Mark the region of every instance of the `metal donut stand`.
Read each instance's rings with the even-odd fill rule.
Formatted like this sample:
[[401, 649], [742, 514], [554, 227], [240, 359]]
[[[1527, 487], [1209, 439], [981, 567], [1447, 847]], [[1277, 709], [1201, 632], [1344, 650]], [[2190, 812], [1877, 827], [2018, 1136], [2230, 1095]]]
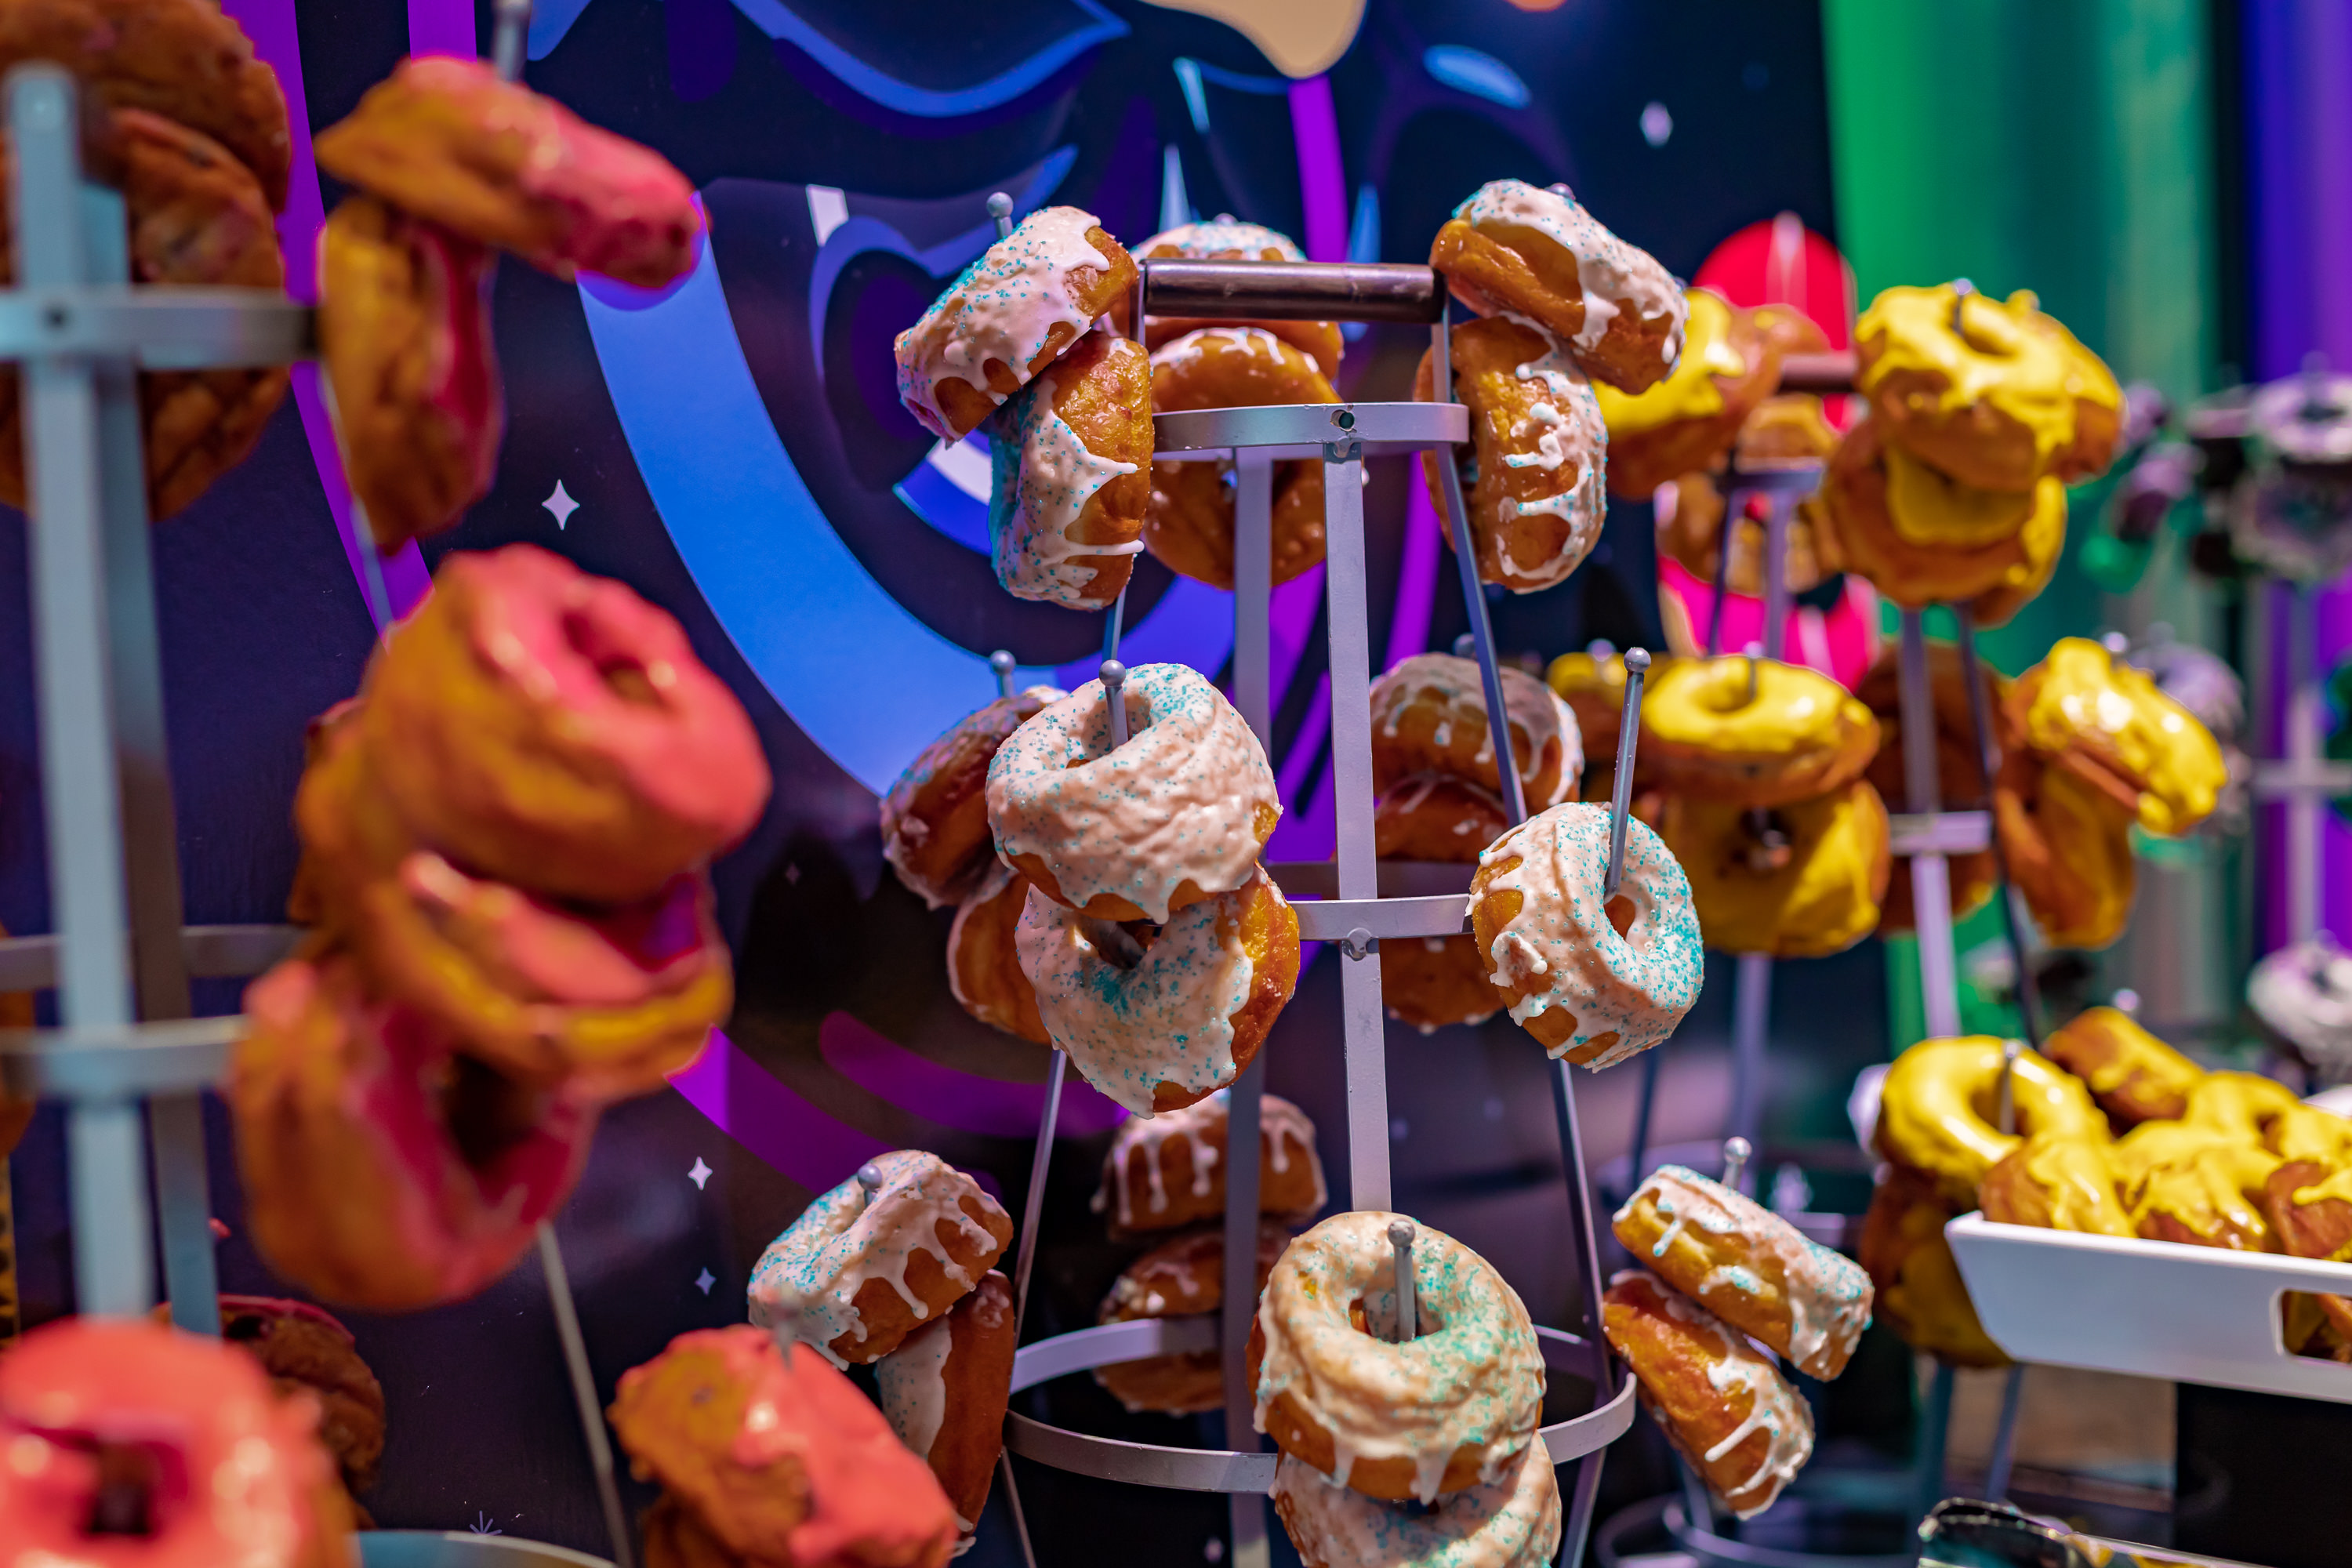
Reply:
[[[1268, 668], [1272, 472], [1276, 460], [1319, 459], [1323, 467], [1337, 860], [1268, 868], [1294, 904], [1302, 940], [1335, 942], [1341, 954], [1349, 1200], [1357, 1211], [1392, 1207], [1380, 941], [1454, 935], [1465, 931], [1469, 865], [1375, 861], [1363, 493], [1367, 458], [1437, 450], [1448, 525], [1478, 663], [1507, 817], [1526, 818], [1486, 609], [1453, 449], [1470, 438], [1469, 411], [1451, 399], [1450, 309], [1443, 280], [1430, 266], [1143, 259], [1129, 321], [1139, 339], [1146, 314], [1204, 321], [1328, 320], [1430, 325], [1436, 401], [1280, 405], [1161, 414], [1155, 423], [1158, 458], [1231, 458], [1235, 474], [1234, 703], [1264, 743], [1272, 738]], [[1223, 1308], [1217, 1317], [1136, 1321], [1079, 1330], [1020, 1347], [1011, 1386], [1016, 1393], [1075, 1373], [1145, 1356], [1219, 1351], [1224, 1372], [1226, 1450], [1129, 1443], [1051, 1426], [1015, 1411], [1007, 1421], [1008, 1455], [1095, 1478], [1157, 1488], [1230, 1493], [1234, 1568], [1263, 1568], [1269, 1559], [1265, 1505], [1279, 1456], [1256, 1445], [1244, 1353], [1257, 1292], [1233, 1284], [1255, 1279], [1259, 1161], [1230, 1153], [1225, 1165]], [[1591, 1381], [1591, 1408], [1539, 1431], [1553, 1464], [1579, 1463], [1565, 1509], [1562, 1563], [1579, 1563], [1591, 1529], [1604, 1447], [1630, 1428], [1636, 1397], [1631, 1379], [1619, 1381], [1599, 1331], [1600, 1261], [1570, 1065], [1560, 1060], [1549, 1070], [1583, 1301], [1582, 1331], [1538, 1329], [1547, 1367]], [[1055, 1052], [1016, 1256], [1016, 1295], [1024, 1304], [1066, 1058]], [[1265, 1064], [1261, 1053], [1240, 1076], [1231, 1092], [1227, 1151], [1256, 1148]], [[1035, 1565], [1008, 1458], [1002, 1472], [1029, 1563]], [[1010, 202], [992, 205], [1009, 226]], [[1107, 652], [1116, 653], [1117, 607]]]

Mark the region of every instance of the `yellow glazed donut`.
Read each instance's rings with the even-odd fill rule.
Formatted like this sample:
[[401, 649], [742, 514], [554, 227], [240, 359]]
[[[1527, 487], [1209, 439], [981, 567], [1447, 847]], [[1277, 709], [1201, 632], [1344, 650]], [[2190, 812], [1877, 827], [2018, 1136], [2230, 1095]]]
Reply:
[[2084, 638], [2067, 637], [2055, 644], [2043, 660], [2013, 682], [2006, 705], [2011, 729], [2032, 751], [2109, 795], [2150, 833], [2171, 836], [2188, 832], [2210, 814], [2228, 773], [2218, 743], [2200, 722], [2139, 668], [2116, 663], [2105, 647]]
[[1878, 725], [1869, 710], [1830, 678], [1804, 667], [1738, 656], [1678, 660], [1651, 676], [1643, 698], [1642, 761], [1668, 793], [1748, 806], [1776, 805], [1822, 795], [1862, 775], [1878, 749]]
[[[1307, 259], [1294, 241], [1285, 235], [1258, 225], [1223, 218], [1184, 224], [1154, 236], [1135, 249], [1139, 258], [1302, 262]], [[1260, 328], [1307, 353], [1326, 377], [1337, 376], [1343, 348], [1343, 336], [1336, 321], [1262, 321], [1238, 324]], [[1191, 331], [1220, 323], [1172, 318], [1146, 317], [1147, 342], [1153, 350]], [[1114, 313], [1124, 327], [1125, 301]]]
[[1986, 1333], [1976, 1315], [1945, 1234], [1945, 1225], [1966, 1206], [1950, 1204], [1938, 1194], [1934, 1179], [1895, 1163], [1883, 1169], [1859, 1238], [1856, 1257], [1871, 1276], [1875, 1292], [1875, 1312], [1909, 1345], [1952, 1365], [1990, 1368], [2007, 1365], [2010, 1358]]
[[2012, 292], [2005, 305], [2028, 329], [2042, 333], [2056, 345], [2065, 363], [2066, 384], [2074, 405], [2074, 438], [2058, 457], [2052, 472], [2065, 484], [2080, 484], [2107, 468], [2122, 432], [2126, 399], [2119, 383], [2105, 362], [2083, 345], [2064, 326], [2038, 309], [2038, 298], [2027, 289]]
[[1357, 1568], [1369, 1564], [1475, 1564], [1476, 1568], [1548, 1568], [1560, 1549], [1561, 1508], [1554, 1467], [1541, 1442], [1530, 1442], [1492, 1483], [1484, 1481], [1441, 1498], [1424, 1508], [1386, 1502], [1326, 1480], [1307, 1464], [1286, 1454], [1279, 1461], [1271, 1500], [1306, 1568]]
[[[1898, 1056], [1884, 1081], [1875, 1142], [1888, 1159], [1934, 1179], [1948, 1202], [1970, 1204], [1984, 1174], [2021, 1142], [2021, 1136], [2000, 1132], [1996, 1124], [2004, 1043], [1987, 1035], [1924, 1040]], [[2045, 1131], [2105, 1142], [2107, 1125], [2081, 1081], [2030, 1049], [2019, 1053], [2011, 1086], [2017, 1126], [2024, 1135]]]
[[1000, 746], [990, 764], [985, 789], [989, 820], [1001, 859], [1024, 874], [1044, 897], [1096, 918], [1160, 922], [1191, 903], [1240, 888], [1255, 878], [1258, 854], [1281, 814], [1275, 782], [1256, 736], [1213, 685], [1186, 666], [1142, 665], [1129, 671], [1123, 689], [1130, 739], [1114, 750], [1103, 683], [1095, 679], [1029, 719]]
[[[2030, 510], [2015, 530], [1986, 544], [1916, 543], [1894, 521], [1889, 460], [1882, 422], [1864, 418], [1846, 432], [1831, 456], [1822, 488], [1828, 528], [1843, 569], [1863, 574], [1884, 595], [1907, 608], [1958, 600], [1975, 600], [1983, 625], [2003, 620], [2045, 584], [2063, 537], [2065, 505], [2063, 486], [2053, 479], [2035, 487]], [[1933, 489], [1921, 489], [1909, 499], [1933, 506], [1942, 496]], [[1933, 532], [1943, 523], [1933, 512], [1912, 531]]]
[[1472, 883], [1469, 914], [1488, 977], [1507, 1002], [1513, 1018], [1550, 1053], [1598, 1071], [1668, 1038], [1696, 1001], [1704, 977], [1701, 937], [1685, 872], [1653, 830], [1637, 820], [1626, 821], [1622, 885], [1605, 910], [1602, 896], [1610, 852], [1612, 812], [1606, 805], [1567, 804], [1537, 815], [1499, 838], [1483, 853]]
[[1140, 1117], [1182, 1109], [1233, 1082], [1256, 1052], [1295, 988], [1299, 963], [1297, 919], [1271, 879], [1259, 868], [1240, 889], [1184, 905], [1159, 930], [1129, 927], [1144, 953], [1131, 968], [1097, 949], [1083, 918], [1033, 888], [1015, 935], [1021, 966], [1034, 989], [1037, 1012], [1048, 1036], [1097, 1089]]
[[1668, 373], [1680, 356], [1686, 308], [1681, 289], [1654, 257], [1628, 244], [1599, 224], [1562, 184], [1542, 189], [1517, 180], [1492, 181], [1462, 204], [1433, 241], [1429, 262], [1447, 278], [1451, 291], [1484, 317], [1516, 311], [1559, 337], [1588, 374], [1630, 393], [1641, 393]]
[[[2297, 1105], [2283, 1112], [2273, 1123], [2269, 1143], [2282, 1162], [2266, 1183], [2267, 1211], [2274, 1234], [2287, 1253], [2295, 1256], [2343, 1262], [2352, 1252], [2352, 1121], [2312, 1107]], [[2352, 1331], [2352, 1300], [2339, 1295], [2312, 1298], [2313, 1309], [2325, 1315], [2339, 1336]]]
[[2114, 1143], [2112, 1158], [2137, 1234], [2149, 1239], [2252, 1251], [2274, 1250], [2264, 1206], [2268, 1201], [2267, 1184], [2282, 1162], [2257, 1142], [2189, 1122], [2150, 1122], [2134, 1130]]
[[[1155, 349], [1151, 355], [1151, 407], [1161, 414], [1207, 408], [1336, 403], [1339, 397], [1311, 355], [1262, 326], [1205, 326]], [[1234, 508], [1231, 463], [1227, 458], [1205, 456], [1156, 462], [1143, 538], [1147, 548], [1173, 572], [1229, 590], [1234, 584]], [[1323, 467], [1318, 460], [1294, 459], [1276, 464], [1271, 526], [1272, 582], [1283, 583], [1323, 561]]]
[[1133, 258], [1090, 215], [1073, 206], [1038, 209], [983, 254], [894, 343], [900, 401], [925, 428], [950, 441], [961, 438], [1078, 341], [1099, 318], [1131, 293], [1138, 276]]
[[[1474, 473], [1463, 484], [1481, 580], [1527, 594], [1557, 584], [1575, 570], [1598, 542], [1606, 504], [1604, 483], [1607, 433], [1591, 385], [1551, 334], [1530, 321], [1515, 315], [1464, 323], [1451, 333], [1454, 397], [1470, 412]], [[1423, 454], [1423, 472], [1438, 516], [1446, 514], [1438, 452]], [[1424, 353], [1415, 383], [1415, 400], [1434, 398], [1432, 353]]]
[[[1627, 676], [1622, 655], [1612, 652], [1601, 658], [1588, 651], [1561, 654], [1547, 669], [1547, 681], [1575, 714], [1589, 771], [1613, 766], [1619, 742]], [[1671, 654], [1653, 653], [1649, 677], [1654, 678], [1674, 660]], [[1598, 789], [1587, 792], [1596, 800], [1605, 797]]]
[[1631, 395], [1604, 384], [1595, 391], [1608, 432], [1608, 489], [1618, 497], [1641, 500], [1675, 478], [1715, 467], [1729, 450], [1745, 419], [1778, 385], [1780, 351], [1750, 311], [1733, 307], [1711, 290], [1692, 288], [1685, 292], [1687, 318], [1683, 352], [1672, 373], [1642, 393]]
[[2206, 1075], [2195, 1063], [2141, 1026], [2131, 1016], [2108, 1005], [2089, 1008], [2048, 1035], [2041, 1048], [2055, 1064], [2083, 1079], [2111, 1123], [2125, 1130], [2150, 1121], [2179, 1120], [2187, 1114], [2190, 1092]]
[[987, 420], [992, 457], [991, 533], [993, 567], [1001, 585], [1016, 597], [1084, 609], [1107, 607], [1126, 585], [1141, 542], [1151, 483], [1153, 434], [1150, 368], [1141, 346], [1102, 331], [1090, 332]]
[[[1715, 475], [1686, 471], [1651, 492], [1658, 548], [1703, 581], [1714, 581], [1727, 521], [1727, 503]], [[1740, 428], [1733, 447], [1740, 468], [1826, 459], [1838, 445], [1838, 436], [1823, 416], [1818, 396], [1790, 395], [1766, 399]], [[1843, 564], [1827, 518], [1827, 500], [1819, 491], [1800, 502], [1786, 531], [1783, 578], [1792, 593], [1806, 593]], [[1727, 582], [1732, 593], [1758, 598], [1765, 594], [1764, 553], [1768, 542], [1768, 525], [1751, 511], [1730, 523], [1732, 557]], [[1619, 454], [1613, 435], [1610, 473], [1616, 478]]]
[[[1896, 287], [1882, 292], [1856, 322], [1857, 390], [1868, 400], [1874, 416], [1885, 422], [1889, 441], [1962, 483], [1983, 489], [2027, 491], [2052, 470], [2074, 440], [2075, 408], [2066, 357], [2049, 335], [2027, 325], [2011, 307], [1976, 293], [1962, 301], [1949, 284], [1931, 288]], [[1960, 302], [1959, 331], [1954, 331], [1955, 301]]]
[[1873, 1291], [1866, 1274], [1857, 1264], [1803, 1237], [1790, 1222], [1748, 1197], [1683, 1166], [1667, 1163], [1650, 1174], [1612, 1218], [1613, 1233], [1631, 1254], [1671, 1286], [1822, 1381], [1840, 1376], [1871, 1317]]
[[1884, 452], [1888, 521], [1897, 535], [1909, 543], [1927, 548], [1980, 548], [2016, 537], [2032, 513], [2036, 487], [2021, 490], [1990, 490], [1962, 484], [1893, 443]]
[[1979, 1205], [1985, 1218], [1995, 1222], [2125, 1237], [2137, 1234], [2119, 1195], [2114, 1146], [2105, 1141], [2065, 1132], [2043, 1131], [2032, 1135], [1991, 1167], [1979, 1184]]
[[2182, 1121], [2250, 1144], [2275, 1138], [2282, 1124], [2294, 1120], [2303, 1104], [2284, 1084], [2258, 1074], [2229, 1071], [2205, 1074], [2189, 1088]]
[[2062, 481], [2049, 479], [2037, 487], [2035, 510], [2015, 542], [2022, 553], [2021, 563], [2004, 573], [1999, 583], [1977, 595], [1970, 604], [1979, 629], [1997, 628], [2008, 623], [2021, 608], [2039, 595], [2051, 584], [2063, 547], [2067, 517], [2065, 490]]
[[1292, 1242], [1269, 1276], [1251, 1333], [1249, 1358], [1257, 1426], [1285, 1452], [1331, 1481], [1375, 1498], [1433, 1502], [1441, 1495], [1494, 1480], [1537, 1438], [1546, 1374], [1532, 1324], [1516, 1291], [1486, 1260], [1441, 1231], [1418, 1226], [1411, 1259], [1422, 1333], [1407, 1342], [1394, 1343], [1398, 1323], [1394, 1248], [1387, 1233], [1398, 1214], [1358, 1211], [1331, 1216]]
[[[1435, 772], [1497, 791], [1501, 784], [1480, 669], [1474, 659], [1427, 652], [1403, 660], [1374, 681], [1370, 694], [1374, 787], [1385, 793], [1413, 774]], [[1527, 808], [1532, 813], [1576, 798], [1584, 759], [1574, 713], [1543, 681], [1506, 666], [1499, 670], [1513, 753]]]
[[1994, 793], [1994, 823], [2011, 877], [2045, 938], [2053, 946], [2088, 950], [2106, 947], [2121, 935], [2136, 892], [2136, 866], [2130, 840], [2131, 816], [2108, 796], [2074, 773], [2046, 765], [2032, 752], [2015, 749], [2003, 757]]
[[1845, 951], [1877, 927], [1890, 871], [1889, 818], [1876, 789], [1859, 778], [1819, 797], [1760, 810], [1673, 795], [1666, 799], [1660, 835], [1690, 879], [1694, 905], [1706, 944], [1721, 951], [1766, 953], [1783, 958], [1822, 956]]

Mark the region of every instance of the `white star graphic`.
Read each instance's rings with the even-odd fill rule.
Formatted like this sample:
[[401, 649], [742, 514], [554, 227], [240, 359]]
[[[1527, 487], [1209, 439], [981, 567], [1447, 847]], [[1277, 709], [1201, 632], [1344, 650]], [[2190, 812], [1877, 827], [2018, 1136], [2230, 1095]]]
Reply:
[[700, 1271], [694, 1282], [698, 1289], [707, 1297], [716, 1282], [715, 1277], [706, 1268]]
[[568, 495], [560, 479], [550, 495], [541, 504], [552, 516], [560, 531], [564, 529], [571, 515], [579, 509], [579, 503]]
[[698, 1156], [688, 1174], [689, 1180], [695, 1184], [698, 1190], [705, 1189], [713, 1171]]

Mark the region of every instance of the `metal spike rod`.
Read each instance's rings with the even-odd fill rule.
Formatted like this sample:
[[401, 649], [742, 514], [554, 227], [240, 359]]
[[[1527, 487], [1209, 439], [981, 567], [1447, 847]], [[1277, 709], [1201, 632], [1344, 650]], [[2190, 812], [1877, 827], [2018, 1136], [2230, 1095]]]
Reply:
[[1622, 881], [1627, 820], [1639, 733], [1639, 717], [1645, 676], [1652, 660], [1646, 650], [1633, 647], [1623, 655], [1627, 677], [1612, 792], [1609, 863], [1603, 891], [1603, 903], [1615, 897]]
[[1104, 687], [1113, 749], [1125, 745], [1129, 738], [1129, 720], [1124, 702], [1124, 686], [1128, 674], [1127, 668], [1119, 660], [1106, 658], [1100, 666], [1100, 678]]
[[999, 239], [1009, 237], [1014, 227], [1012, 216], [1013, 205], [1013, 197], [1007, 193], [1000, 191], [992, 194], [987, 198], [987, 211], [996, 228]]
[[1759, 664], [1764, 654], [1761, 643], [1750, 642], [1743, 651], [1748, 664], [1748, 681], [1746, 701], [1751, 704], [1756, 700], [1759, 675]]
[[1737, 1189], [1740, 1182], [1746, 1165], [1753, 1154], [1752, 1145], [1745, 1137], [1734, 1136], [1725, 1141], [1723, 1147], [1723, 1173], [1721, 1179], [1721, 1185]]
[[1961, 332], [1963, 328], [1965, 304], [1968, 299], [1979, 291], [1969, 279], [1962, 277], [1954, 279], [1952, 285], [1955, 297], [1951, 319], [1951, 330], [1956, 333]]
[[1397, 1342], [1407, 1342], [1419, 1337], [1417, 1287], [1413, 1259], [1416, 1228], [1412, 1221], [1399, 1217], [1388, 1226], [1387, 1234], [1394, 1251], [1394, 1274], [1397, 1300]]
[[997, 680], [1001, 698], [1011, 699], [1015, 693], [1014, 684], [1016, 666], [1015, 657], [1008, 650], [999, 649], [991, 654], [988, 662]]
[[1998, 1125], [2002, 1134], [2015, 1136], [2017, 1124], [2014, 1081], [2016, 1065], [2024, 1047], [2022, 1040], [2011, 1039], [2004, 1043], [2002, 1069], [1999, 1088], [1999, 1108]]
[[532, 0], [496, 0], [493, 40], [493, 65], [495, 73], [502, 81], [514, 82], [520, 79], [525, 61], [529, 29], [532, 13]]

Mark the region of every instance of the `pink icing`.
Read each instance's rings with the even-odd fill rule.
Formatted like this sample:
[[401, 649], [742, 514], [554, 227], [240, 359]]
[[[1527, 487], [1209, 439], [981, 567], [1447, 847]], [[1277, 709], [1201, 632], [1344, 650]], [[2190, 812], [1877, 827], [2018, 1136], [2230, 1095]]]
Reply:
[[488, 312], [488, 291], [496, 258], [488, 249], [427, 221], [405, 219], [405, 237], [422, 268], [426, 296], [442, 312], [431, 339], [427, 405], [459, 432], [483, 434], [474, 444], [477, 489], [486, 489], [496, 465], [503, 409]]
[[598, 915], [551, 902], [503, 883], [475, 879], [431, 851], [417, 851], [403, 861], [398, 874], [405, 891], [444, 928], [456, 928], [457, 937], [490, 976], [514, 995], [593, 1008], [625, 1006], [680, 991], [700, 967], [729, 959], [709, 914], [708, 878], [699, 873], [680, 874], [656, 898]]

